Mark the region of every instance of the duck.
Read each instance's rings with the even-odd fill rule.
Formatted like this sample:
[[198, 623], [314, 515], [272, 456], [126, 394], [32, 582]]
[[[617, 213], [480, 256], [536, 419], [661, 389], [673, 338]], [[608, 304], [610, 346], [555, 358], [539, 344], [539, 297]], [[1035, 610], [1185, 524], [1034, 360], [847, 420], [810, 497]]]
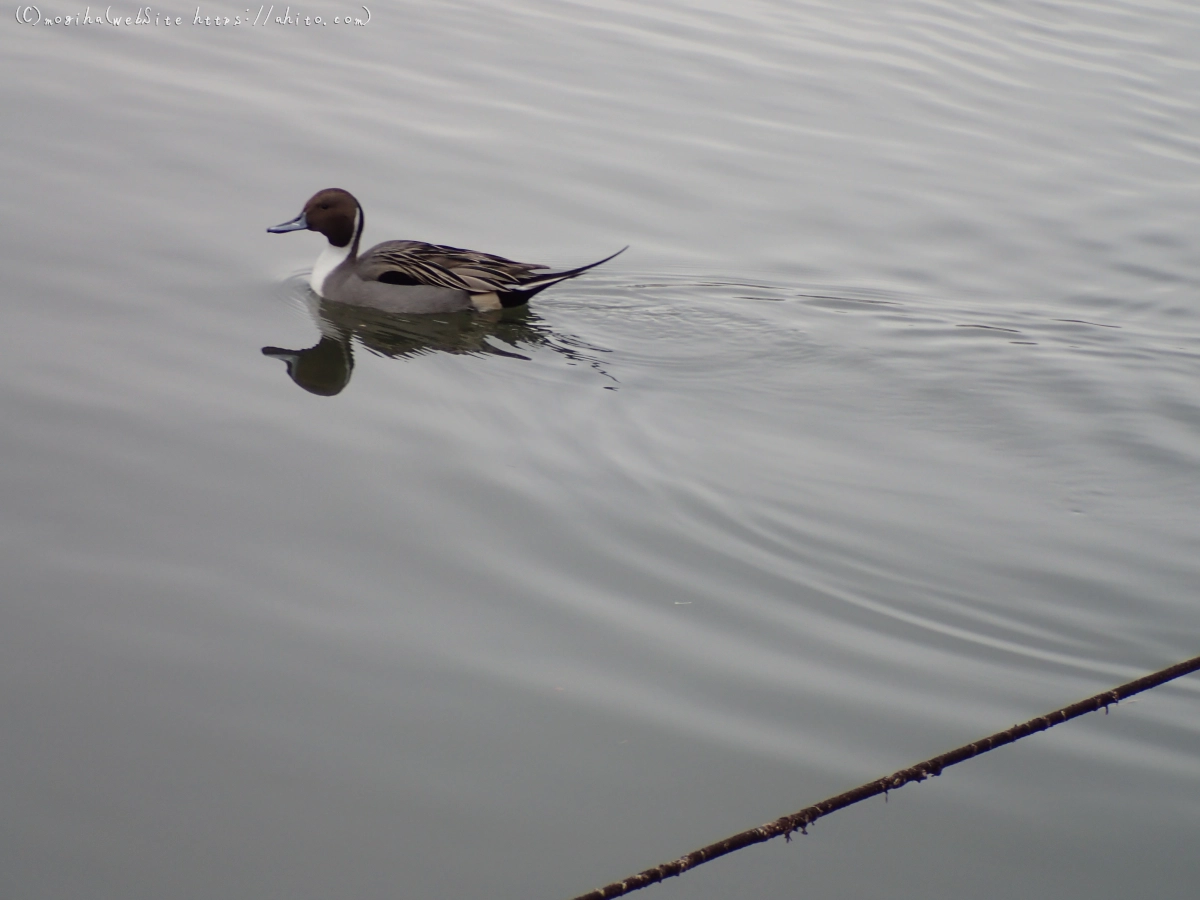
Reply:
[[411, 240], [394, 240], [380, 243], [359, 254], [359, 246], [364, 224], [363, 207], [351, 193], [338, 187], [320, 190], [309, 199], [300, 214], [287, 222], [266, 229], [270, 234], [306, 230], [322, 233], [328, 242], [315, 263], [309, 281], [312, 290], [323, 299], [399, 313], [444, 313], [468, 310], [487, 311], [523, 306], [538, 292], [597, 267], [625, 251], [626, 247], [599, 261], [573, 269], [552, 271], [546, 265], [522, 263], [491, 254]]

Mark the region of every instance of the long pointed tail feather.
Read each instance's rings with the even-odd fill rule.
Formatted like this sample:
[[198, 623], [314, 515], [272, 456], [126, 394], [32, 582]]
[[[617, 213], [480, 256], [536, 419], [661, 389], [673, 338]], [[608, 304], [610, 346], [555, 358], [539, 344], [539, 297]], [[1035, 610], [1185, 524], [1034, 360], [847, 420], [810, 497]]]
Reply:
[[573, 278], [607, 262], [624, 252], [628, 245], [612, 255], [593, 263], [569, 270], [542, 274], [524, 283], [520, 288], [504, 292], [498, 291], [497, 296], [502, 306], [508, 308], [524, 305], [533, 296], [545, 289], [566, 280]]

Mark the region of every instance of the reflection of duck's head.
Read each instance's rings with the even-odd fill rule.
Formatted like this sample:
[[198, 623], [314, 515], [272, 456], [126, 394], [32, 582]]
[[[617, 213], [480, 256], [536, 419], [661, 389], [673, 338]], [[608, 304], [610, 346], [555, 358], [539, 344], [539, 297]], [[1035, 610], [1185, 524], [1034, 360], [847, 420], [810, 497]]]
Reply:
[[288, 374], [296, 384], [313, 394], [324, 396], [332, 396], [341, 392], [349, 382], [353, 367], [353, 356], [349, 338], [325, 336], [313, 347], [301, 350], [290, 350], [274, 347], [262, 347], [262, 354], [285, 362]]

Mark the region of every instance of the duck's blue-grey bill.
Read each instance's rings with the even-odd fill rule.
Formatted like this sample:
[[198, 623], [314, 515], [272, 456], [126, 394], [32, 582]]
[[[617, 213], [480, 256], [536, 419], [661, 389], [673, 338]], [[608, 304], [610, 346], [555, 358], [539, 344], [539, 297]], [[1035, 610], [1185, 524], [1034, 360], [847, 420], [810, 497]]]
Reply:
[[268, 233], [284, 233], [297, 230], [306, 230], [308, 226], [305, 213], [303, 212], [294, 219], [279, 225], [267, 228]]
[[298, 351], [284, 349], [271, 346], [261, 348], [262, 354], [272, 358], [283, 360], [290, 369], [294, 363], [298, 360], [300, 355]]

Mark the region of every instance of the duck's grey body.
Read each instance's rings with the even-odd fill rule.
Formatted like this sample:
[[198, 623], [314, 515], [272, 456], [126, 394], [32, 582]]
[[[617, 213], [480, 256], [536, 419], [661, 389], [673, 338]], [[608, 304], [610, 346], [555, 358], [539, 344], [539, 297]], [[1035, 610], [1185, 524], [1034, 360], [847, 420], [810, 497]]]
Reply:
[[371, 257], [374, 252], [388, 244], [380, 244], [357, 259], [348, 259], [334, 267], [317, 282], [318, 269], [314, 268], [314, 277], [310, 278], [310, 285], [319, 296], [345, 303], [370, 307], [386, 311], [406, 313], [434, 313], [500, 307], [499, 301], [485, 305], [473, 302], [471, 293], [467, 290], [427, 284], [398, 284], [382, 281], [372, 277]]
[[318, 295], [331, 300], [401, 313], [431, 313], [495, 309], [524, 305], [530, 297], [549, 286], [578, 275], [612, 258], [571, 270], [550, 273], [544, 265], [520, 263], [490, 254], [415, 241], [387, 241], [358, 254], [364, 219], [360, 203], [342, 189], [326, 189], [313, 196], [297, 218], [267, 230], [276, 233], [307, 229], [324, 234], [329, 242], [314, 267], [309, 283]]
[[475, 301], [469, 292], [429, 286], [394, 286], [379, 282], [365, 281], [352, 272], [343, 272], [326, 280], [325, 291], [319, 296], [335, 299], [339, 302], [369, 307], [389, 312], [417, 314], [451, 312], [469, 310], [500, 309], [501, 305], [498, 301], [488, 302], [488, 296], [480, 295], [480, 301]]

